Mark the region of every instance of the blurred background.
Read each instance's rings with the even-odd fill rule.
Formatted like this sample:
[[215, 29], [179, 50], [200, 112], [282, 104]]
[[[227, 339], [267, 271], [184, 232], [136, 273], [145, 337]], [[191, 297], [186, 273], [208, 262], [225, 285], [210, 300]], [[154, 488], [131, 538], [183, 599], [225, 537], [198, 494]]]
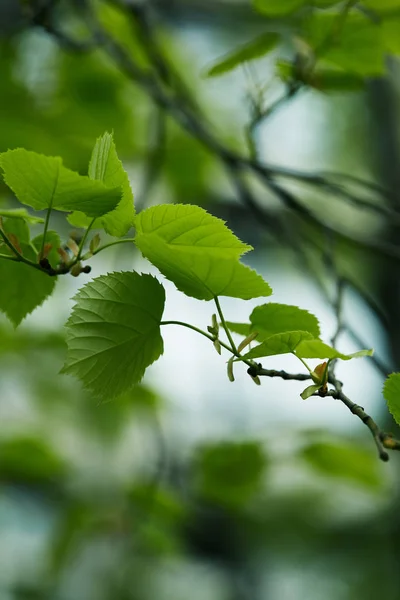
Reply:
[[[400, 1], [268, 0], [155, 0], [151, 2], [0, 0], [0, 151], [20, 147], [62, 157], [66, 166], [85, 174], [96, 137], [113, 130], [117, 149], [131, 178], [137, 210], [159, 203], [195, 203], [227, 221], [238, 236], [256, 249], [245, 258], [274, 288], [272, 300], [307, 308], [319, 317], [325, 342], [339, 332], [338, 346], [344, 353], [374, 346], [375, 357], [346, 362], [336, 368], [348, 396], [360, 405], [387, 431], [397, 432], [380, 392], [386, 374], [399, 369], [400, 347], [399, 293], [399, 105]], [[227, 380], [225, 359], [191, 331], [164, 327], [165, 355], [147, 371], [143, 383], [116, 400], [99, 404], [73, 378], [58, 375], [66, 353], [63, 325], [71, 310], [73, 294], [90, 278], [117, 269], [157, 273], [134, 248], [123, 243], [93, 258], [91, 276], [59, 276], [54, 294], [15, 330], [3, 315], [0, 320], [0, 600], [297, 600], [399, 597], [399, 457], [392, 453], [390, 463], [380, 463], [369, 430], [342, 404], [330, 398], [300, 399], [303, 383], [264, 378], [258, 388], [238, 366], [234, 384]], [[182, 319], [205, 329], [214, 311], [210, 304], [185, 297], [164, 280], [167, 292], [166, 319]], [[243, 322], [259, 302], [224, 299], [225, 318]], [[271, 357], [262, 366], [300, 372], [293, 358]], [[57, 213], [51, 223], [65, 241], [73, 228]], [[6, 186], [0, 185], [0, 208], [17, 206]], [[252, 40], [278, 34], [274, 43], [251, 51]], [[339, 287], [343, 293], [340, 314], [337, 301]]]

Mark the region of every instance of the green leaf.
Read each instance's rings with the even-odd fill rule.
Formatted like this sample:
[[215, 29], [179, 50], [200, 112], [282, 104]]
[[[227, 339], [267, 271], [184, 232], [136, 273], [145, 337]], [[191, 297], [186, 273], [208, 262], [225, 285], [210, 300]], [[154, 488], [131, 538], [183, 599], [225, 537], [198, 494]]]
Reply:
[[[29, 244], [30, 236], [29, 226], [28, 228], [27, 222], [21, 219], [7, 218], [3, 223], [2, 229], [8, 236], [11, 234], [16, 237], [19, 243], [22, 244], [22, 243]], [[0, 246], [3, 242], [2, 237], [0, 239]]]
[[250, 334], [251, 330], [251, 324], [249, 323], [241, 323], [231, 322], [227, 321], [226, 324], [230, 331], [246, 337]]
[[286, 15], [296, 11], [298, 9], [306, 4], [307, 4], [307, 0], [253, 0], [253, 5], [256, 10], [261, 13], [271, 17], [276, 17]]
[[91, 217], [98, 217], [114, 209], [121, 200], [121, 187], [108, 188], [102, 182], [93, 180], [72, 171], [63, 166], [61, 158], [57, 157], [49, 157], [23, 149], [14, 149], [0, 155], [0, 165], [4, 172], [4, 179], [6, 183], [12, 190], [20, 202], [38, 210], [50, 208], [63, 211], [79, 210]]
[[209, 69], [207, 73], [208, 77], [217, 76], [228, 72], [234, 69], [244, 62], [250, 61], [264, 56], [272, 50], [277, 44], [280, 38], [279, 34], [267, 32], [259, 36], [250, 42], [237, 48], [221, 59], [217, 61], [215, 65]]
[[363, 78], [358, 75], [337, 69], [329, 69], [317, 67], [313, 72], [311, 77], [307, 80], [307, 84], [312, 87], [323, 92], [335, 92], [358, 91], [364, 87], [365, 83]]
[[[61, 245], [60, 235], [55, 231], [49, 230], [46, 233], [46, 245], [51, 244], [51, 248], [47, 255], [47, 259], [49, 260], [50, 264], [55, 269], [60, 261], [60, 256], [57, 250]], [[38, 254], [41, 250], [43, 237], [43, 233], [33, 238], [32, 243], [36, 247]]]
[[312, 337], [317, 338], [320, 336], [320, 329], [318, 319], [306, 310], [301, 309], [296, 306], [274, 303], [270, 303], [255, 307], [250, 316], [250, 320], [252, 324], [251, 331], [258, 331], [257, 342], [266, 340], [270, 336], [280, 333], [295, 331], [305, 331], [310, 333]]
[[389, 11], [400, 8], [400, 0], [363, 0], [363, 4], [369, 8], [375, 11], [382, 12]]
[[292, 331], [279, 334], [273, 335], [265, 341], [251, 350], [241, 358], [248, 359], [252, 359], [280, 354], [293, 353], [301, 342], [304, 340], [311, 340], [312, 336], [309, 332], [303, 331]]
[[191, 250], [196, 250], [198, 254], [212, 251], [220, 257], [239, 257], [246, 252], [253, 249], [252, 246], [246, 244], [237, 238], [221, 219], [217, 218], [198, 206], [178, 204], [169, 205], [164, 204], [147, 209], [138, 215], [136, 227], [141, 234], [156, 234], [171, 246]]
[[23, 208], [18, 209], [0, 209], [0, 217], [12, 218], [17, 219], [21, 219], [30, 224], [44, 223], [44, 218], [36, 217], [30, 214], [29, 214], [27, 210]]
[[73, 375], [82, 381], [85, 387], [91, 390], [95, 395], [107, 399], [122, 393], [141, 379], [147, 367], [160, 357], [163, 351], [163, 342], [160, 332], [160, 324], [165, 302], [165, 293], [162, 285], [153, 276], [132, 272], [120, 272], [98, 277], [83, 287], [75, 297], [76, 303], [66, 324], [68, 353], [62, 372]]
[[365, 450], [354, 443], [347, 443], [341, 442], [313, 442], [303, 449], [302, 456], [313, 468], [323, 475], [334, 478], [346, 480], [363, 487], [375, 489], [382, 485], [382, 474], [374, 453]]
[[197, 299], [210, 300], [217, 296], [230, 296], [245, 299], [270, 295], [272, 291], [268, 284], [254, 271], [238, 261], [239, 256], [252, 248], [243, 243], [225, 226], [224, 222], [196, 206], [186, 205], [162, 205], [150, 208], [138, 215], [136, 223], [137, 233], [135, 241], [142, 254], [151, 262], [184, 293]]
[[[112, 134], [105, 133], [102, 137], [98, 138], [94, 147], [89, 167], [89, 175], [90, 179], [100, 181], [109, 188], [115, 188], [120, 186], [122, 189], [122, 199], [116, 208], [104, 216], [95, 221], [92, 228], [104, 228], [108, 234], [117, 237], [123, 237], [134, 224], [135, 213], [133, 196], [128, 176], [117, 154]], [[80, 212], [75, 212], [67, 218], [71, 224], [78, 227], [88, 227], [91, 221], [87, 216]]]
[[305, 400], [307, 399], [315, 393], [321, 388], [321, 385], [317, 385], [313, 384], [304, 389], [300, 396]]
[[386, 401], [388, 405], [389, 410], [397, 424], [400, 425], [400, 373], [392, 373], [386, 380], [384, 384], [383, 390], [383, 394]]
[[353, 358], [368, 356], [373, 356], [373, 349], [364, 349], [354, 353], [348, 354], [344, 354], [332, 347], [319, 340], [315, 339], [310, 340], [306, 339], [296, 348], [295, 352], [298, 357], [305, 358], [334, 359], [338, 358], [344, 360], [349, 360]]
[[226, 441], [208, 445], [201, 449], [194, 465], [193, 470], [201, 495], [208, 500], [233, 507], [239, 507], [248, 502], [261, 488], [266, 469], [268, 465], [264, 450], [258, 442], [246, 442]]
[[387, 51], [396, 55], [400, 55], [400, 37], [399, 33], [400, 29], [400, 15], [392, 17], [383, 19], [381, 23], [382, 33], [383, 40], [385, 48]]
[[[385, 73], [385, 53], [380, 26], [367, 19], [363, 15], [349, 14], [346, 19], [340, 31], [333, 42], [323, 54], [323, 60], [332, 63], [350, 73], [363, 77], [382, 75]], [[313, 18], [308, 21], [308, 40], [313, 49], [317, 50], [334, 31], [338, 21], [338, 14], [314, 13]]]
[[[0, 286], [0, 311], [4, 312], [13, 324], [16, 326], [30, 313], [37, 307], [41, 305], [48, 296], [53, 292], [57, 278], [48, 276], [48, 275], [25, 264], [2, 259], [0, 259], [0, 281], [9, 283]], [[29, 245], [22, 244], [21, 248], [25, 257], [33, 261], [36, 261], [36, 256], [32, 249]], [[11, 252], [4, 251], [2, 246], [1, 253], [11, 255]]]

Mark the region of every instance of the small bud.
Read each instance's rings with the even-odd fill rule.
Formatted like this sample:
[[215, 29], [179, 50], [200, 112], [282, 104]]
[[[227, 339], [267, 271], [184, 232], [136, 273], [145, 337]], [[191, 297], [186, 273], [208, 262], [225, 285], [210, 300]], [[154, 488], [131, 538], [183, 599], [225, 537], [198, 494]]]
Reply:
[[256, 377], [251, 377], [255, 384], [259, 386], [260, 384], [261, 386], [261, 381], [259, 377], [260, 376], [254, 376]]
[[86, 266], [82, 268], [82, 273], [88, 274], [90, 273], [92, 269], [90, 265], [86, 265]]
[[82, 271], [82, 267], [80, 262], [76, 263], [78, 264], [73, 265], [71, 269], [70, 270], [71, 275], [75, 277], [79, 276], [79, 275]]
[[52, 268], [47, 258], [41, 258], [39, 262], [39, 265], [44, 269], [49, 271]]
[[61, 258], [61, 260], [63, 264], [67, 264], [69, 261], [69, 256], [65, 249], [61, 247], [60, 247], [56, 249]]
[[213, 314], [212, 317], [212, 326], [218, 336], [219, 329], [219, 326], [216, 314]]
[[229, 381], [234, 382], [235, 380], [233, 372], [233, 359], [230, 359], [227, 364], [227, 373]]
[[79, 248], [77, 244], [74, 239], [70, 238], [67, 243], [67, 248], [69, 248], [75, 257], [77, 256], [79, 252]]
[[8, 234], [8, 236], [9, 240], [17, 251], [21, 253], [22, 253], [21, 247], [18, 238], [12, 233]]
[[213, 343], [214, 346], [217, 352], [217, 353], [221, 355], [221, 347], [220, 343], [218, 339], [215, 339]]
[[242, 341], [238, 347], [238, 352], [240, 352], [247, 346], [258, 336], [258, 332], [256, 331], [255, 331], [250, 334]]

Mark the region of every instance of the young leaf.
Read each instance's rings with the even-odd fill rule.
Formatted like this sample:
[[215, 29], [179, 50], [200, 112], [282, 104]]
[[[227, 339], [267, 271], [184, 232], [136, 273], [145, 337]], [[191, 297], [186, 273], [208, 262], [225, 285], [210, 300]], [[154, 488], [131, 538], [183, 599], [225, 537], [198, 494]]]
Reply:
[[276, 46], [279, 40], [279, 34], [267, 32], [259, 36], [250, 42], [237, 48], [217, 62], [214, 66], [210, 68], [207, 74], [210, 77], [221, 75], [234, 69], [244, 62], [253, 60], [264, 56]]
[[344, 360], [349, 360], [354, 358], [373, 355], [373, 349], [366, 349], [353, 353], [345, 355], [334, 348], [324, 343], [320, 340], [314, 339], [306, 339], [300, 343], [295, 352], [298, 357], [305, 358], [334, 359], [338, 358]]
[[[100, 181], [109, 188], [114, 188], [120, 186], [122, 189], [122, 199], [116, 208], [104, 216], [95, 221], [93, 228], [104, 228], [108, 234], [117, 237], [124, 236], [134, 223], [135, 213], [133, 196], [128, 176], [121, 162], [118, 157], [112, 135], [106, 132], [102, 137], [98, 138], [94, 147], [89, 166], [89, 175], [90, 179]], [[86, 215], [81, 212], [75, 212], [67, 218], [71, 224], [78, 227], [87, 227], [91, 221]]]
[[147, 367], [160, 357], [163, 351], [163, 342], [160, 332], [160, 324], [165, 302], [165, 294], [163, 286], [153, 276], [131, 272], [120, 272], [98, 277], [83, 287], [75, 297], [76, 303], [66, 324], [68, 351], [66, 362], [61, 372], [74, 375], [89, 389], [96, 395], [104, 399], [114, 397], [140, 381]]
[[239, 256], [251, 248], [239, 240], [225, 225], [222, 221], [210, 215], [201, 208], [188, 205], [162, 205], [148, 209], [138, 215], [136, 224], [137, 230], [136, 243], [143, 255], [147, 258], [169, 279], [174, 282], [178, 289], [188, 295], [199, 299], [210, 300], [217, 296], [230, 296], [245, 299], [270, 295], [272, 291], [268, 284], [254, 271], [238, 261]]
[[63, 166], [61, 158], [44, 156], [24, 149], [16, 149], [0, 154], [0, 165], [4, 172], [4, 179], [6, 183], [12, 190], [20, 202], [38, 210], [50, 208], [63, 211], [79, 210], [91, 217], [97, 217], [109, 212], [117, 206], [121, 199], [121, 191], [120, 187], [107, 188], [102, 182], [93, 180], [72, 171]]
[[274, 303], [270, 303], [255, 307], [250, 316], [250, 320], [252, 324], [251, 331], [258, 331], [257, 341], [263, 341], [272, 335], [290, 331], [308, 331], [315, 339], [320, 336], [319, 322], [315, 316], [307, 311], [296, 306]]
[[[3, 282], [0, 286], [0, 310], [6, 314], [15, 327], [19, 325], [22, 320], [37, 307], [41, 305], [48, 296], [50, 296], [54, 289], [56, 281], [56, 277], [50, 277], [46, 274], [25, 264], [2, 259], [0, 259], [0, 281]], [[33, 261], [36, 257], [31, 247], [22, 242], [21, 249], [25, 257]], [[11, 251], [1, 249], [2, 254], [12, 255]]]
[[300, 395], [302, 399], [306, 400], [320, 389], [321, 385], [317, 385], [313, 384], [304, 389], [302, 393]]
[[178, 247], [190, 250], [198, 249], [200, 255], [203, 250], [209, 252], [215, 252], [217, 256], [226, 256], [239, 257], [253, 248], [239, 240], [221, 219], [217, 218], [198, 206], [177, 204], [170, 205], [162, 204], [148, 209], [140, 213], [137, 218], [137, 231], [142, 234], [156, 234], [172, 247]]
[[301, 342], [304, 340], [311, 340], [312, 336], [309, 332], [303, 331], [291, 331], [270, 336], [268, 339], [248, 352], [247, 354], [242, 357], [245, 359], [252, 359], [280, 354], [293, 353]]
[[384, 384], [383, 390], [383, 394], [386, 401], [388, 405], [389, 410], [397, 424], [400, 424], [400, 373], [392, 373], [386, 380]]
[[27, 210], [23, 208], [16, 209], [0, 209], [0, 217], [10, 218], [17, 219], [21, 219], [30, 224], [44, 223], [44, 219], [39, 217], [34, 216], [29, 214]]

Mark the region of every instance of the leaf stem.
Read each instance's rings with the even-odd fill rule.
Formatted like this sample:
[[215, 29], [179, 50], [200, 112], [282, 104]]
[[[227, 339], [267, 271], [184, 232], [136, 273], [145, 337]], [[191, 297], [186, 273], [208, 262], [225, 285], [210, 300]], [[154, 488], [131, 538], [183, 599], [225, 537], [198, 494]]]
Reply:
[[[190, 324], [184, 322], [173, 320], [169, 321], [161, 321], [160, 325], [179, 325], [185, 327], [194, 331], [202, 335], [214, 343], [215, 337], [196, 327]], [[231, 348], [226, 344], [224, 342], [220, 341], [220, 345], [232, 353], [232, 348]]]
[[20, 262], [20, 259], [16, 256], [12, 256], [8, 255], [0, 254], [0, 259], [11, 260], [11, 261]]
[[227, 327], [221, 307], [217, 296], [215, 296], [214, 299], [215, 304], [220, 318], [223, 329], [224, 329], [228, 339], [231, 346], [230, 350], [238, 357], [240, 357], [240, 354], [237, 349], [234, 342], [228, 327]]
[[74, 262], [79, 262], [80, 259], [84, 248], [85, 243], [87, 239], [89, 233], [94, 224], [96, 217], [93, 217], [92, 221], [90, 223], [86, 229], [80, 242], [79, 246], [78, 253]]
[[95, 255], [104, 250], [112, 246], [123, 243], [134, 243], [134, 238], [125, 238], [123, 239], [117, 240], [108, 244], [106, 244], [96, 249], [93, 253], [93, 255]]
[[43, 258], [43, 254], [45, 245], [47, 231], [48, 229], [50, 216], [52, 209], [51, 205], [47, 211], [45, 221], [43, 232], [43, 236], [42, 241], [40, 253], [40, 258]]
[[14, 245], [10, 241], [7, 236], [4, 232], [0, 226], [0, 236], [8, 247], [13, 253], [16, 257], [7, 257], [7, 255], [1, 255], [1, 258], [5, 258], [9, 260], [13, 260], [16, 262], [22, 262], [34, 268], [43, 272], [43, 270], [40, 265], [24, 257]]
[[296, 358], [298, 358], [306, 368], [311, 375], [312, 370], [303, 359], [299, 356], [293, 353]]

